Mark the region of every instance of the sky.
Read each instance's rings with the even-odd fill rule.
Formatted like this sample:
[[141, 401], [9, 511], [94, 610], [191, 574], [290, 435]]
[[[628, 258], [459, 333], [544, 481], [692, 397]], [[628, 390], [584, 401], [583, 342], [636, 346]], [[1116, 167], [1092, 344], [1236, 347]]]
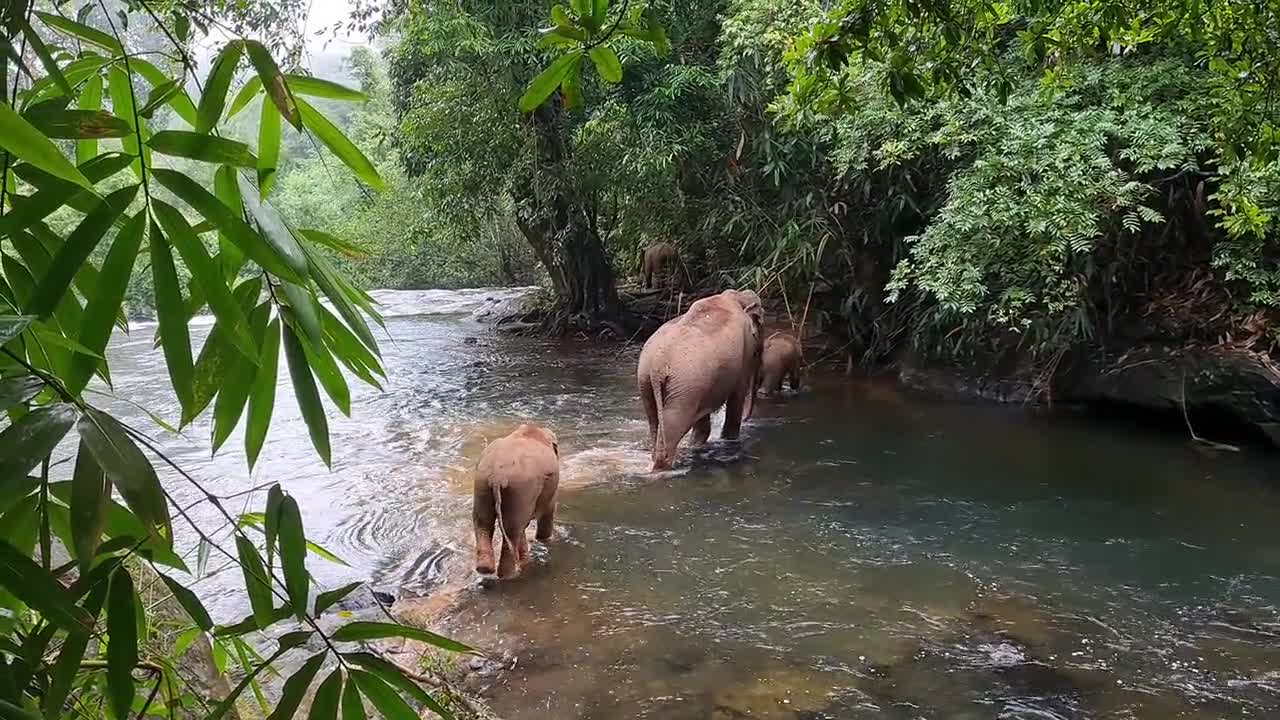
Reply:
[[[351, 0], [312, 0], [306, 23], [307, 36], [306, 41], [309, 60], [314, 60], [324, 55], [333, 55], [344, 57], [351, 48], [370, 44], [365, 34], [348, 34], [344, 27], [336, 34], [327, 30], [337, 23], [346, 23], [351, 7]], [[192, 54], [194, 60], [201, 73], [206, 73], [213, 56], [232, 36], [213, 26], [208, 36], [197, 42]], [[315, 32], [322, 29], [327, 31], [317, 36]], [[333, 63], [322, 63], [329, 66]]]

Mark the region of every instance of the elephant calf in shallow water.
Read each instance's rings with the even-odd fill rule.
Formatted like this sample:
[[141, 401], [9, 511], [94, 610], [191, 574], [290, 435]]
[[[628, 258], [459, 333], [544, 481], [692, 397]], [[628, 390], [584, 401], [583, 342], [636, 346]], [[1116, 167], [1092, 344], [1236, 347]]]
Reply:
[[532, 520], [537, 519], [536, 539], [543, 542], [551, 540], [556, 509], [559, 478], [559, 459], [557, 437], [550, 431], [534, 425], [523, 424], [512, 433], [489, 444], [481, 455], [474, 479], [473, 519], [476, 544], [476, 572], [491, 575], [495, 569], [494, 529], [500, 528], [504, 540], [496, 570], [500, 578], [509, 578], [518, 573], [528, 561], [530, 553], [525, 529]]
[[791, 390], [799, 390], [800, 384], [801, 345], [797, 339], [788, 332], [780, 331], [771, 334], [765, 342], [756, 389], [763, 389], [766, 395], [775, 395], [781, 392], [784, 379], [789, 379]]
[[721, 407], [726, 407], [722, 438], [737, 439], [741, 421], [751, 415], [754, 385], [761, 348], [762, 307], [755, 292], [728, 291], [694, 302], [685, 314], [664, 324], [646, 343], [640, 355], [637, 377], [638, 388], [649, 423], [653, 454], [653, 471], [670, 469], [677, 447], [685, 435], [693, 429], [695, 444], [705, 442], [711, 433], [711, 414]]

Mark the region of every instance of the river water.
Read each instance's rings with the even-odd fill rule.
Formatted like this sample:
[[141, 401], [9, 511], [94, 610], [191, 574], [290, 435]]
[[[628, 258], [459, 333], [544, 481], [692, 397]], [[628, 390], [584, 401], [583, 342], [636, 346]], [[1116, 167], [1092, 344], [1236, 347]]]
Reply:
[[[448, 597], [435, 614], [443, 630], [510, 660], [488, 699], [504, 719], [832, 718], [1280, 718], [1280, 492], [1274, 456], [1206, 452], [1179, 437], [1067, 414], [932, 402], [904, 394], [886, 382], [818, 375], [799, 394], [763, 405], [739, 444], [683, 452], [676, 473], [649, 477], [645, 423], [632, 380], [639, 348], [498, 336], [470, 314], [513, 291], [378, 293], [388, 311], [385, 391], [354, 385], [353, 418], [332, 417], [333, 469], [316, 460], [284, 376], [268, 445], [252, 477], [246, 471], [239, 433], [211, 460], [207, 424], [158, 438], [170, 454], [220, 496], [278, 481], [300, 501], [308, 534], [350, 565], [316, 561], [309, 567], [326, 588], [362, 578], [427, 598]], [[559, 533], [522, 578], [484, 590], [471, 582], [470, 471], [484, 445], [524, 420], [543, 422], [559, 434], [563, 463]], [[177, 414], [159, 353], [150, 351], [151, 327], [143, 325], [110, 346], [117, 393], [169, 419]], [[196, 585], [218, 621], [238, 620], [249, 610], [234, 572], [214, 573]], [[181, 503], [197, 503], [199, 494], [168, 472], [164, 481]], [[260, 510], [264, 492], [225, 500], [228, 511]], [[222, 518], [205, 502], [190, 511], [206, 528], [217, 528]], [[110, 407], [143, 423], [146, 416], [118, 401]], [[195, 536], [179, 528], [179, 545], [191, 549]]]

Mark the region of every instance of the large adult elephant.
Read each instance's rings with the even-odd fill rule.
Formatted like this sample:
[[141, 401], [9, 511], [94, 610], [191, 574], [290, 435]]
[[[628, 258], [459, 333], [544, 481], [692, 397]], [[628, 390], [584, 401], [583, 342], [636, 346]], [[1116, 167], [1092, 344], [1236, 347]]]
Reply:
[[730, 290], [693, 302], [686, 313], [664, 324], [645, 344], [640, 356], [637, 377], [638, 387], [650, 427], [654, 471], [669, 469], [681, 440], [692, 428], [696, 445], [705, 442], [711, 433], [711, 414], [721, 407], [726, 407], [722, 438], [734, 439], [738, 436], [741, 422], [752, 414], [753, 384], [762, 348], [763, 313], [759, 298], [754, 292]]

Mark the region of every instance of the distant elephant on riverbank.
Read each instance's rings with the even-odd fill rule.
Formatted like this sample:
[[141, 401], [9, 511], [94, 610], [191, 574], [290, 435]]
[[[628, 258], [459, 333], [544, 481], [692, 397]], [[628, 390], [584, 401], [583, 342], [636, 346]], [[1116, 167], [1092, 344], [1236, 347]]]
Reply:
[[559, 457], [557, 437], [550, 431], [532, 424], [523, 424], [511, 433], [490, 443], [481, 455], [474, 478], [473, 520], [476, 546], [476, 572], [491, 575], [495, 569], [494, 529], [500, 528], [503, 539], [497, 572], [500, 579], [517, 575], [528, 561], [529, 551], [526, 529], [530, 521], [537, 520], [536, 538], [544, 543], [551, 540], [556, 509], [559, 480]]
[[724, 439], [736, 439], [742, 420], [751, 416], [754, 384], [763, 342], [762, 335], [763, 309], [755, 292], [731, 290], [694, 302], [685, 314], [666, 323], [646, 342], [639, 359], [637, 384], [650, 427], [654, 471], [669, 469], [680, 441], [692, 428], [696, 445], [705, 442], [711, 433], [711, 414], [721, 407], [725, 407]]
[[678, 249], [672, 244], [665, 242], [660, 242], [649, 246], [643, 253], [642, 266], [642, 288], [656, 287], [654, 280], [655, 275], [661, 278], [663, 270], [669, 268], [678, 285], [679, 284], [682, 261]]
[[771, 334], [765, 342], [761, 359], [756, 390], [763, 389], [766, 395], [775, 395], [781, 392], [784, 379], [788, 379], [792, 390], [800, 390], [800, 370], [802, 354], [800, 342], [789, 332], [778, 331]]

